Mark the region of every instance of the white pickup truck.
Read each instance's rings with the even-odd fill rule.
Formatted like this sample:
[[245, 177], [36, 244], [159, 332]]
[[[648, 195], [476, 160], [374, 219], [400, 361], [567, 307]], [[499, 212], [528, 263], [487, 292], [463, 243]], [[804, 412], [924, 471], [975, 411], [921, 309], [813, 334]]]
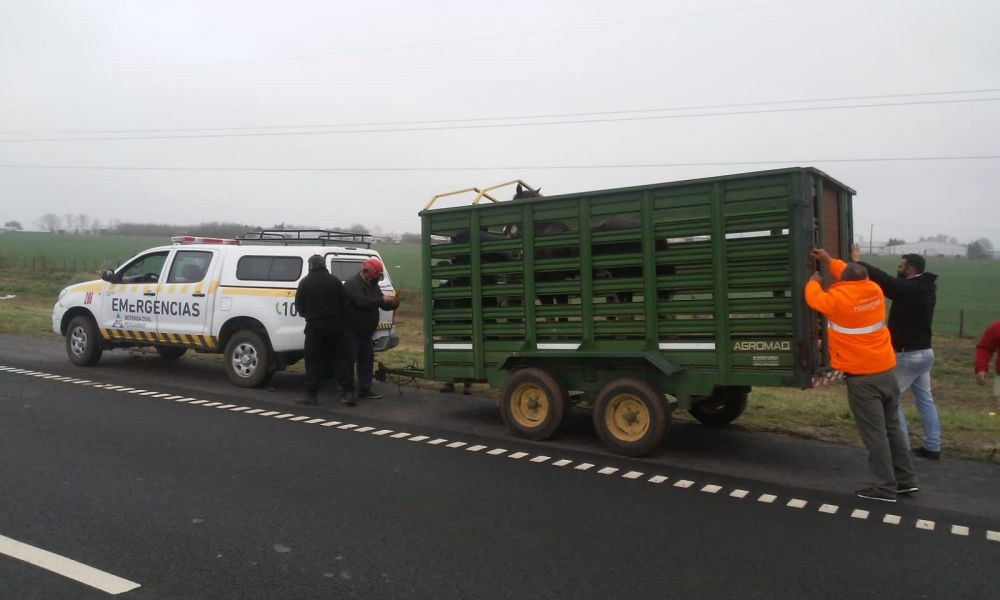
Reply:
[[[274, 372], [298, 361], [304, 353], [304, 319], [297, 315], [294, 299], [299, 280], [306, 274], [309, 255], [324, 255], [330, 272], [344, 281], [356, 274], [369, 257], [382, 258], [361, 235], [321, 231], [280, 231], [251, 233], [234, 240], [185, 236], [172, 238], [173, 245], [144, 250], [115, 270], [105, 270], [101, 279], [69, 286], [60, 292], [52, 317], [53, 331], [65, 337], [68, 357], [75, 365], [94, 365], [106, 349], [153, 345], [164, 359], [180, 358], [189, 348], [199, 352], [224, 353], [226, 372], [233, 383], [242, 387], [256, 387], [265, 383]], [[372, 342], [376, 352], [388, 350], [399, 344], [394, 332], [394, 312], [381, 310], [380, 321]], [[387, 268], [380, 284], [383, 294], [395, 295]]]

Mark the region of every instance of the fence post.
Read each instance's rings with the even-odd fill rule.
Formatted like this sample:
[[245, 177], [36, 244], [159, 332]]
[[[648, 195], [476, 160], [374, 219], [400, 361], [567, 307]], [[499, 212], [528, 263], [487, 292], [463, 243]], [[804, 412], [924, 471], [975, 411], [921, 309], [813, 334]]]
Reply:
[[964, 310], [960, 310], [959, 329], [959, 336], [960, 338], [964, 337]]

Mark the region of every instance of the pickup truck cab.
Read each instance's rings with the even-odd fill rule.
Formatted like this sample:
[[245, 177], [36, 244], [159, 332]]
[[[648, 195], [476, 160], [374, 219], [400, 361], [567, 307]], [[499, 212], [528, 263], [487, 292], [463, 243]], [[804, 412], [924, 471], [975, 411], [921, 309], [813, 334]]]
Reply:
[[[144, 250], [115, 270], [106, 270], [100, 279], [70, 286], [61, 291], [52, 316], [53, 331], [66, 337], [67, 356], [75, 365], [95, 365], [104, 350], [151, 345], [166, 359], [177, 359], [188, 351], [224, 354], [227, 376], [240, 387], [260, 387], [275, 372], [303, 358], [304, 322], [293, 305], [298, 282], [306, 273], [309, 255], [324, 255], [329, 271], [344, 280], [355, 275], [369, 257], [382, 258], [362, 235], [336, 232], [296, 231], [255, 232], [232, 239], [181, 236], [172, 238], [173, 245]], [[373, 343], [376, 352], [388, 350], [399, 344], [394, 331], [394, 312], [382, 311]], [[387, 269], [380, 286], [384, 294], [395, 295]]]

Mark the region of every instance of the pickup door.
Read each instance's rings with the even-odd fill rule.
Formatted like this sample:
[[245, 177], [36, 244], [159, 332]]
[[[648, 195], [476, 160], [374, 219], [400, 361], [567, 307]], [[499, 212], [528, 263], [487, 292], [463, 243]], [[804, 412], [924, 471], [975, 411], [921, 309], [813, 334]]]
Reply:
[[106, 284], [101, 310], [100, 325], [106, 336], [116, 339], [150, 339], [156, 331], [157, 323], [157, 315], [155, 309], [156, 289], [170, 251], [161, 250], [142, 254], [134, 258], [117, 272], [113, 281]]
[[193, 250], [175, 250], [168, 265], [166, 278], [161, 280], [156, 295], [158, 314], [157, 332], [171, 342], [197, 346], [212, 346], [199, 337], [206, 334], [214, 302], [213, 276], [219, 262], [218, 251], [209, 249]]

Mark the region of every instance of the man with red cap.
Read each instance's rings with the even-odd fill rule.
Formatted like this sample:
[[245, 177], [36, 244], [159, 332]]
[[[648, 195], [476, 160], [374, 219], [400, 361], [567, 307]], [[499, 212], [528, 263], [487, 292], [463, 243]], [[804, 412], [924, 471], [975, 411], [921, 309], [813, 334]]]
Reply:
[[354, 375], [357, 371], [357, 398], [377, 399], [382, 397], [372, 392], [374, 354], [372, 337], [377, 328], [379, 320], [379, 310], [394, 310], [399, 304], [397, 297], [382, 294], [379, 283], [382, 278], [384, 268], [381, 262], [374, 257], [366, 260], [358, 274], [344, 282], [344, 291], [346, 297], [344, 315], [344, 354], [339, 376], [340, 400], [343, 404], [353, 405], [355, 401], [355, 388]]

